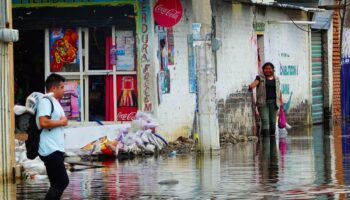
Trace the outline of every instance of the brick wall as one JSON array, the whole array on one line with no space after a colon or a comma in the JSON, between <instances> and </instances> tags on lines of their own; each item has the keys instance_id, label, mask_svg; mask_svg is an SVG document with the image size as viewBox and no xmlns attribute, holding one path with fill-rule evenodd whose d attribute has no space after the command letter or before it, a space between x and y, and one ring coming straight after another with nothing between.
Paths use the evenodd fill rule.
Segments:
<instances>
[{"instance_id":1,"label":"brick wall","mask_svg":"<svg viewBox=\"0 0 350 200\"><path fill-rule=\"evenodd\" d=\"M225 100L221 98L218 102L218 107L219 129L220 135L226 134L226 133L230 134L239 135L255 135L254 119L255 120L253 115L252 108L252 93L248 92L247 87L244 87L243 89L229 95L229 97Z\"/></svg>"},{"instance_id":2,"label":"brick wall","mask_svg":"<svg viewBox=\"0 0 350 200\"><path fill-rule=\"evenodd\" d=\"M341 100L340 83L341 85L340 78L341 63L340 44L340 19L339 12L334 12L333 17L333 119L337 121L341 119ZM335 1L339 4L339 0Z\"/></svg>"}]
</instances>

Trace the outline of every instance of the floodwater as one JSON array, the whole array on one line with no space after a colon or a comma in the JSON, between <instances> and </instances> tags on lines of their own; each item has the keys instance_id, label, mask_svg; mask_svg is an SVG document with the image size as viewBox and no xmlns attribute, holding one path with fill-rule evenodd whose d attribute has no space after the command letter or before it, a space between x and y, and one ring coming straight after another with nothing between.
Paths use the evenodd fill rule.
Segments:
<instances>
[{"instance_id":1,"label":"floodwater","mask_svg":"<svg viewBox=\"0 0 350 200\"><path fill-rule=\"evenodd\" d=\"M63 195L62 199L196 199L346 199L350 198L350 126L344 125L335 127L331 132L325 131L323 126L317 126L307 129L294 129L290 131L287 137L270 137L264 138L258 143L237 144L223 148L218 155L183 155L141 158L130 160L118 161L112 160L96 163L106 167L100 168L80 169L70 173L70 183ZM3 195L9 195L2 198L9 199L15 195L18 199L42 199L48 187L47 181L35 184L18 183L8 187Z\"/></svg>"}]
</instances>

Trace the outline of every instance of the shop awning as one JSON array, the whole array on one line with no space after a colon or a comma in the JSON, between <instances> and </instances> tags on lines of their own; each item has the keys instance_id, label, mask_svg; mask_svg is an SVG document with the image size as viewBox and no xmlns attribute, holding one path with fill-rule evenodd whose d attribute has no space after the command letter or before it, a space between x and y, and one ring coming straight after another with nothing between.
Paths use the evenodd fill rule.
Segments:
<instances>
[{"instance_id":1,"label":"shop awning","mask_svg":"<svg viewBox=\"0 0 350 200\"><path fill-rule=\"evenodd\" d=\"M257 5L273 7L289 9L304 10L302 11L313 12L324 11L324 9L319 9L318 6L319 0L276 0L278 1L270 0L263 1L255 0L226 0L224 1L231 2L239 2L253 4Z\"/></svg>"},{"instance_id":2,"label":"shop awning","mask_svg":"<svg viewBox=\"0 0 350 200\"><path fill-rule=\"evenodd\" d=\"M17 8L13 9L13 23L15 28L21 30L30 30L59 27L100 27L111 26L113 25L117 27L121 30L126 29L135 29L135 14L133 5L124 5L122 6L91 6L69 7L55 7L33 8Z\"/></svg>"},{"instance_id":3,"label":"shop awning","mask_svg":"<svg viewBox=\"0 0 350 200\"><path fill-rule=\"evenodd\" d=\"M319 4L319 0L276 0L277 3L284 4L292 5L301 7L312 8L317 8Z\"/></svg>"},{"instance_id":4,"label":"shop awning","mask_svg":"<svg viewBox=\"0 0 350 200\"><path fill-rule=\"evenodd\" d=\"M255 0L226 0L224 1L238 2L247 3L255 5L259 5L263 6L280 8L285 9L300 10L313 13L313 15L311 28L316 29L329 29L332 17L333 11L319 8L320 6L327 5L334 5L335 1L333 0L267 0L263 1Z\"/></svg>"}]
</instances>

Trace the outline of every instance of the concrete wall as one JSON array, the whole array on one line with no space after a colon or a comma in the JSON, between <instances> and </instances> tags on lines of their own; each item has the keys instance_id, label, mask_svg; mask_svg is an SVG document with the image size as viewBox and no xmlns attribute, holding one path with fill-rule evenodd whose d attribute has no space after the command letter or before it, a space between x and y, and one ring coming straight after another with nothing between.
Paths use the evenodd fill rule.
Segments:
<instances>
[{"instance_id":1,"label":"concrete wall","mask_svg":"<svg viewBox=\"0 0 350 200\"><path fill-rule=\"evenodd\" d=\"M187 35L191 32L192 22L191 15L192 17L191 1L182 1L185 12L181 20L174 28L175 65L169 67L171 79L170 86L170 94L163 94L163 101L157 106L156 116L159 121L160 125L157 129L163 136L170 140L174 140L181 136L187 136L191 133L194 117L195 107L196 103L195 98L195 94L189 92L188 57L187 48ZM157 56L157 52L154 52L156 66L160 66ZM154 46L157 47L157 40Z\"/></svg>"},{"instance_id":2,"label":"concrete wall","mask_svg":"<svg viewBox=\"0 0 350 200\"><path fill-rule=\"evenodd\" d=\"M329 121L332 117L333 96L333 74L332 70L333 66L332 64L333 50L332 52L333 46L333 33L332 24L331 22L330 28L326 31L323 34L322 38L324 55L323 62L324 60L324 109L324 113L325 119Z\"/></svg>"},{"instance_id":3,"label":"concrete wall","mask_svg":"<svg viewBox=\"0 0 350 200\"><path fill-rule=\"evenodd\" d=\"M251 96L243 86L249 84L254 78L258 72L257 56L256 37L252 27L253 17L251 7L248 5L226 3L228 2L218 1L216 14L216 37L222 39L222 46L217 52L217 91L220 134L224 133L239 134L251 134L253 121L252 116Z\"/></svg>"},{"instance_id":4,"label":"concrete wall","mask_svg":"<svg viewBox=\"0 0 350 200\"><path fill-rule=\"evenodd\" d=\"M276 67L275 74L280 77L281 83L282 84L281 88L283 96L283 101L286 105L287 115L288 122L292 125L305 125L310 123L309 118L311 102L311 79L310 40L307 26L303 25L285 24L271 22L271 21L282 20L290 20L288 15L276 9L268 9L266 13L266 20L267 22L265 38L265 60L273 63ZM307 20L306 16L299 18L302 20Z\"/></svg>"},{"instance_id":5,"label":"concrete wall","mask_svg":"<svg viewBox=\"0 0 350 200\"><path fill-rule=\"evenodd\" d=\"M293 24L275 23L271 21L290 20L289 16L295 16L300 20L307 20L306 12L298 11L290 11L274 8L262 8L259 14L248 4L235 4L223 1L215 1L213 12L215 19L216 37L222 39L222 46L216 53L217 61L217 92L219 127L220 133L243 134L251 135L253 130L252 94L247 91L247 85L253 81L258 73L257 36L253 27L254 17L265 23L265 30L263 35L264 53L262 60L273 62L276 67L276 74L281 78L284 102L287 107L287 119L292 126L309 124L311 87L310 61L310 37L307 31L308 27L301 24L299 28ZM187 135L192 129L196 103L194 94L189 93L187 46L187 34L192 33L191 2L183 1L185 13L179 24L174 27L175 45L175 66L170 66L171 82L171 93L163 95L163 100L156 110L156 115L161 124L158 131L171 141L181 135ZM155 58L155 65L159 65L159 59ZM154 52L155 57L158 52Z\"/></svg>"},{"instance_id":6,"label":"concrete wall","mask_svg":"<svg viewBox=\"0 0 350 200\"><path fill-rule=\"evenodd\" d=\"M264 51L264 58L261 60L273 62L276 67L276 74L281 78L283 93L283 99L288 109L287 119L292 126L299 125L304 125L309 123L311 86L310 79L310 55L308 26L299 26L307 31L302 31L293 24L270 23L270 21L290 20L288 15L297 15L298 20L306 20L306 15L300 11L294 11L286 14L286 10L271 8L263 8L259 14L248 5L227 3L222 1L217 1L216 20L216 36L222 39L222 47L217 53L217 91L220 133L245 134L252 134L253 121L252 108L252 97L248 92L245 86L255 79L258 72L257 43L257 36L253 28L253 24L254 16L261 21L265 22L265 30L263 35Z\"/></svg>"}]
</instances>

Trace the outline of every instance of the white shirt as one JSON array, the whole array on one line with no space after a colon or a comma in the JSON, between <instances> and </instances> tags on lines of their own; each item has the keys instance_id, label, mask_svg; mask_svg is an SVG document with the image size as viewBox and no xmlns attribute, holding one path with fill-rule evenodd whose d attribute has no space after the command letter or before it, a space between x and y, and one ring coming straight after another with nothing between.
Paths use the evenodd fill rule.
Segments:
<instances>
[{"instance_id":1,"label":"white shirt","mask_svg":"<svg viewBox=\"0 0 350 200\"><path fill-rule=\"evenodd\" d=\"M64 152L64 135L63 126L53 128L49 129L43 129L40 136L39 149L38 153L42 156L47 156L56 151ZM49 99L45 98L42 98L39 102L37 109L36 120L37 126L38 124L39 129L41 129L39 122L39 117L46 116L50 116L52 108L51 104ZM50 98L53 104L54 110L51 116L51 120L58 120L63 116L65 116L64 112L62 107L56 98L52 97L53 98Z\"/></svg>"}]
</instances>

